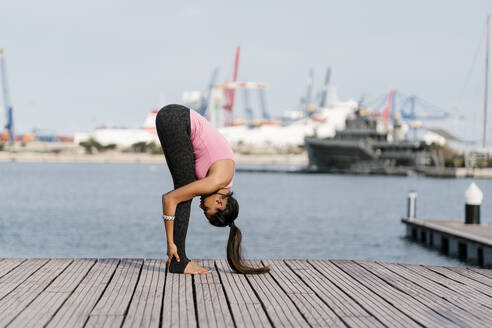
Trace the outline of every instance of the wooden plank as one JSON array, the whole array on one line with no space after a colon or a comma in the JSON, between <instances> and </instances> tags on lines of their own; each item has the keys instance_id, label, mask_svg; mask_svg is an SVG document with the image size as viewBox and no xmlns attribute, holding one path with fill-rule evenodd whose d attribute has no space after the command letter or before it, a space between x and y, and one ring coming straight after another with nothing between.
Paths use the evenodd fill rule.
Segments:
<instances>
[{"instance_id":1,"label":"wooden plank","mask_svg":"<svg viewBox=\"0 0 492 328\"><path fill-rule=\"evenodd\" d=\"M492 286L482 283L468 277L464 274L461 274L444 267L430 266L426 266L427 269L437 273L445 277L454 281L465 285L477 291L490 297L492 297Z\"/></svg>"},{"instance_id":2,"label":"wooden plank","mask_svg":"<svg viewBox=\"0 0 492 328\"><path fill-rule=\"evenodd\" d=\"M492 279L492 270L488 269L481 269L475 268L471 268L469 269L483 275Z\"/></svg>"},{"instance_id":3,"label":"wooden plank","mask_svg":"<svg viewBox=\"0 0 492 328\"><path fill-rule=\"evenodd\" d=\"M320 297L323 301L347 326L354 327L364 327L369 325L372 327L381 327L385 326L367 311L355 300L348 295L338 286L325 277L310 264L303 260L285 260L284 262L303 283L313 291L316 295Z\"/></svg>"},{"instance_id":4,"label":"wooden plank","mask_svg":"<svg viewBox=\"0 0 492 328\"><path fill-rule=\"evenodd\" d=\"M62 305L85 276L94 264L96 260L90 259L77 259L65 270L43 291L36 298L29 306L29 307L18 315L11 324L12 326L25 327L35 327L44 326Z\"/></svg>"},{"instance_id":5,"label":"wooden plank","mask_svg":"<svg viewBox=\"0 0 492 328\"><path fill-rule=\"evenodd\" d=\"M119 264L112 279L106 289L104 293L90 314L86 326L89 327L119 327L122 325L126 312L128 308L138 281L140 272L144 261L140 259L122 259Z\"/></svg>"},{"instance_id":6,"label":"wooden plank","mask_svg":"<svg viewBox=\"0 0 492 328\"><path fill-rule=\"evenodd\" d=\"M44 265L50 260L47 259L32 259L24 261L21 265L17 266L12 270L5 274L0 279L0 300L2 299L21 284L30 276Z\"/></svg>"},{"instance_id":7,"label":"wooden plank","mask_svg":"<svg viewBox=\"0 0 492 328\"><path fill-rule=\"evenodd\" d=\"M245 275L236 273L232 270L226 260L215 260L218 275L222 282L222 286L228 299L229 303L236 327L240 328L259 327L272 327L260 301L251 287L246 278Z\"/></svg>"},{"instance_id":8,"label":"wooden plank","mask_svg":"<svg viewBox=\"0 0 492 328\"><path fill-rule=\"evenodd\" d=\"M334 311L319 298L312 289L307 286L282 260L266 260L262 261L266 265L270 265L271 269L271 274L274 279L281 288L298 308L308 323L312 326L327 327L344 327L346 326Z\"/></svg>"},{"instance_id":9,"label":"wooden plank","mask_svg":"<svg viewBox=\"0 0 492 328\"><path fill-rule=\"evenodd\" d=\"M389 327L421 327L418 323L412 319L413 314L406 315L401 310L396 308L381 295L375 292L329 261L317 260L309 260L308 262L328 280L337 286L352 299L358 303L362 307L373 316L377 318L380 322Z\"/></svg>"},{"instance_id":10,"label":"wooden plank","mask_svg":"<svg viewBox=\"0 0 492 328\"><path fill-rule=\"evenodd\" d=\"M492 278L490 278L481 274L480 274L475 271L469 269L471 268L451 267L445 267L449 270L451 270L469 278L491 287L492 287Z\"/></svg>"},{"instance_id":11,"label":"wooden plank","mask_svg":"<svg viewBox=\"0 0 492 328\"><path fill-rule=\"evenodd\" d=\"M405 272L404 268L397 265L385 263L377 263L366 261L356 261L356 263L375 274L389 284L414 298L425 305L433 311L442 315L457 324L463 326L467 326L482 327L487 321L487 319L474 314L473 307L460 306L460 302L456 302L454 294L446 290L440 286L426 281L410 272Z\"/></svg>"},{"instance_id":12,"label":"wooden plank","mask_svg":"<svg viewBox=\"0 0 492 328\"><path fill-rule=\"evenodd\" d=\"M0 263L0 278L1 278L17 267L27 259L2 259L2 261Z\"/></svg>"},{"instance_id":13,"label":"wooden plank","mask_svg":"<svg viewBox=\"0 0 492 328\"><path fill-rule=\"evenodd\" d=\"M444 299L460 308L462 308L481 320L492 320L492 312L488 308L483 306L478 302L461 291L457 291L452 287L453 281L446 282L446 281L437 282L427 277L425 270L423 273L418 270L411 270L412 267L419 269L419 266L411 265L389 264L384 264L385 266L390 268L391 270L403 274L407 280L412 280L416 283Z\"/></svg>"},{"instance_id":14,"label":"wooden plank","mask_svg":"<svg viewBox=\"0 0 492 328\"><path fill-rule=\"evenodd\" d=\"M160 319L166 275L166 260L158 259L147 259L144 262L139 280L131 303L127 314L124 321L123 327L159 327Z\"/></svg>"},{"instance_id":15,"label":"wooden plank","mask_svg":"<svg viewBox=\"0 0 492 328\"><path fill-rule=\"evenodd\" d=\"M99 259L63 305L48 324L48 327L70 327L76 328L83 327L88 319L89 315L109 283L119 263L119 259Z\"/></svg>"},{"instance_id":16,"label":"wooden plank","mask_svg":"<svg viewBox=\"0 0 492 328\"><path fill-rule=\"evenodd\" d=\"M162 327L197 327L196 315L193 292L193 275L187 274L176 274L167 272L164 294L164 298L162 320Z\"/></svg>"},{"instance_id":17,"label":"wooden plank","mask_svg":"<svg viewBox=\"0 0 492 328\"><path fill-rule=\"evenodd\" d=\"M263 305L263 306L274 326L287 327L308 327L309 325L303 317L296 306L292 301L278 285L275 281L270 273L258 275L252 274L246 275L247 279L259 298ZM250 260L246 262L252 266L262 266L259 260Z\"/></svg>"},{"instance_id":18,"label":"wooden plank","mask_svg":"<svg viewBox=\"0 0 492 328\"><path fill-rule=\"evenodd\" d=\"M194 275L194 283L196 296L197 312L197 316L200 327L230 327L234 326L232 316L228 306L228 302L218 275L215 269L213 260L196 260L197 264L211 269L213 273L207 274L200 274Z\"/></svg>"},{"instance_id":19,"label":"wooden plank","mask_svg":"<svg viewBox=\"0 0 492 328\"><path fill-rule=\"evenodd\" d=\"M482 305L492 308L492 298L489 297L473 289L469 288L465 285L456 281L447 278L430 270L425 267L417 265L405 265L405 269L406 268L415 272L429 280L433 281L443 286L452 291L464 299L465 298L469 299L469 302L475 302Z\"/></svg>"},{"instance_id":20,"label":"wooden plank","mask_svg":"<svg viewBox=\"0 0 492 328\"><path fill-rule=\"evenodd\" d=\"M392 289L386 289L383 285L384 280L378 277L376 273L371 279L367 279L367 284L372 283L379 293L383 293L387 290L385 298L390 300L399 308L409 314L413 312L414 314L414 319L425 325L436 325L461 326L467 321L465 321L447 309L452 305L445 304L435 305L431 302L422 303L421 298L427 294L415 296L416 295L409 295L394 287L386 283L386 286L391 286ZM357 264L350 261L337 261L337 265L345 270L351 270L351 275L358 271L363 276L367 270L357 268ZM379 288L380 284L383 288Z\"/></svg>"},{"instance_id":21,"label":"wooden plank","mask_svg":"<svg viewBox=\"0 0 492 328\"><path fill-rule=\"evenodd\" d=\"M45 265L40 268L30 276L20 285L7 295L0 301L0 326L4 326L7 325L32 302L35 298L61 274L73 261L72 259L52 259Z\"/></svg>"},{"instance_id":22,"label":"wooden plank","mask_svg":"<svg viewBox=\"0 0 492 328\"><path fill-rule=\"evenodd\" d=\"M396 288L374 274L352 261L338 260L332 262L337 266L355 279L356 279L374 292L381 296L395 307L421 324L429 327L433 326L438 327L443 326L460 326L460 324L455 322L442 314L411 296Z\"/></svg>"}]
</instances>

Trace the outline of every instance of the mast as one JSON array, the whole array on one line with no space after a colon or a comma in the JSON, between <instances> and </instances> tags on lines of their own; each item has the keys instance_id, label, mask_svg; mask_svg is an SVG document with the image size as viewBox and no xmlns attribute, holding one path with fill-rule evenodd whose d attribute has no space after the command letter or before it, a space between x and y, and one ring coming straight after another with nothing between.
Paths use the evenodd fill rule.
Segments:
<instances>
[{"instance_id":1,"label":"mast","mask_svg":"<svg viewBox=\"0 0 492 328\"><path fill-rule=\"evenodd\" d=\"M489 51L490 29L490 15L488 15L487 18L487 27L486 48L485 69L485 83L484 104L483 125L483 133L482 146L485 150L486 146L486 133L487 117L487 113L488 91L488 85L489 55Z\"/></svg>"}]
</instances>

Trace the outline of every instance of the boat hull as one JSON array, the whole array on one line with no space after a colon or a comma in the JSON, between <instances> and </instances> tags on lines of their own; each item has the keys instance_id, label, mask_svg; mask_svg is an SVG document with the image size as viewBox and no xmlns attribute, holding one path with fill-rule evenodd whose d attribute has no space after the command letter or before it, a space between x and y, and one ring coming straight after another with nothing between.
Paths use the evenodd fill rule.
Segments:
<instances>
[{"instance_id":1,"label":"boat hull","mask_svg":"<svg viewBox=\"0 0 492 328\"><path fill-rule=\"evenodd\" d=\"M305 137L305 145L309 160L309 167L313 170L328 172L345 172L384 173L389 170L393 171L398 168L404 168L404 170L424 166L427 160L426 156L417 145L409 143L392 144L384 143L377 143L359 140L351 140L321 139L313 137Z\"/></svg>"}]
</instances>

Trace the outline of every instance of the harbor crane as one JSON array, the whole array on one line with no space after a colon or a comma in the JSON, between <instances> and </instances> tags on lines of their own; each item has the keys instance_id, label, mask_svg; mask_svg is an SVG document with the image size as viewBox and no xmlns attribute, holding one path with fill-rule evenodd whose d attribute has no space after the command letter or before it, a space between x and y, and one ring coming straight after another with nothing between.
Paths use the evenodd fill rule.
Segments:
<instances>
[{"instance_id":1,"label":"harbor crane","mask_svg":"<svg viewBox=\"0 0 492 328\"><path fill-rule=\"evenodd\" d=\"M408 125L413 132L413 138L416 139L417 135L417 129L424 128L422 121L441 121L450 118L450 113L422 98L415 95L406 95L399 90L390 88L389 92L380 96L373 100L366 103L366 107L381 108L381 110L373 113L373 114L382 116L385 126L388 127L389 122L393 122L394 115L398 113L401 119L407 122Z\"/></svg>"},{"instance_id":2,"label":"harbor crane","mask_svg":"<svg viewBox=\"0 0 492 328\"><path fill-rule=\"evenodd\" d=\"M259 92L259 97L261 109L262 116L265 121L271 120L267 108L265 91L267 87L265 83L259 82L248 82L236 81L234 82L226 82L215 86L214 89L219 91L226 95L229 90L243 89L244 101L245 109L249 125L251 125L253 120L253 112L250 101L250 96L249 89L257 89ZM225 121L225 126L229 126L233 125L234 119L233 112L231 112L230 121ZM225 105L221 107L225 110L228 110L226 106L227 106L227 101Z\"/></svg>"},{"instance_id":3,"label":"harbor crane","mask_svg":"<svg viewBox=\"0 0 492 328\"><path fill-rule=\"evenodd\" d=\"M390 121L396 112L399 112L404 120L411 121L419 120L426 121L434 120L434 121L446 119L450 117L450 113L443 109L416 95L406 95L400 90L390 88L389 92L369 101L365 105L368 107L377 108L382 108L381 112L379 112L386 120Z\"/></svg>"},{"instance_id":4,"label":"harbor crane","mask_svg":"<svg viewBox=\"0 0 492 328\"><path fill-rule=\"evenodd\" d=\"M257 89L259 93L259 98L262 117L265 122L270 121L270 115L267 109L266 94L266 85L261 82L248 82L238 81L238 74L240 51L239 45L236 49L234 63L232 80L214 86L213 83L216 78L215 72L209 85L209 89L207 95L207 102L202 104L209 107L200 107L204 111L200 113L204 116L207 111L207 108L210 108L210 112L214 111L215 105L210 103L212 97L212 93L217 92L223 95L224 103L221 109L224 111L224 126L230 126L234 125L234 109L236 89L242 89L244 100L244 107L249 125L254 127L253 116L253 111L250 99L250 89ZM214 119L218 119L213 113Z\"/></svg>"},{"instance_id":5,"label":"harbor crane","mask_svg":"<svg viewBox=\"0 0 492 328\"><path fill-rule=\"evenodd\" d=\"M15 140L13 118L13 108L10 102L7 81L6 64L5 57L3 49L0 49L0 70L2 86L2 93L4 106L6 117L6 123L5 128L8 132L10 144L13 144Z\"/></svg>"},{"instance_id":6,"label":"harbor crane","mask_svg":"<svg viewBox=\"0 0 492 328\"><path fill-rule=\"evenodd\" d=\"M262 117L264 121L270 121L270 116L267 110L265 88L265 86L261 84L256 84L251 83L247 84L244 84L243 89L245 109L249 123L253 122L253 112L250 101L250 96L249 89L254 88L258 89L259 93L260 107L261 107ZM245 87L248 86L250 87Z\"/></svg>"},{"instance_id":7,"label":"harbor crane","mask_svg":"<svg viewBox=\"0 0 492 328\"><path fill-rule=\"evenodd\" d=\"M306 81L306 93L305 97L301 97L301 105L302 111L306 113L307 117L311 115L313 110L315 109L311 102L312 102L312 94L314 78L314 70L312 67L309 71L308 77Z\"/></svg>"},{"instance_id":8,"label":"harbor crane","mask_svg":"<svg viewBox=\"0 0 492 328\"><path fill-rule=\"evenodd\" d=\"M327 68L326 74L325 77L324 87L321 92L321 97L319 105L320 108L325 108L328 95L328 90L330 82L331 74L331 68Z\"/></svg>"},{"instance_id":9,"label":"harbor crane","mask_svg":"<svg viewBox=\"0 0 492 328\"><path fill-rule=\"evenodd\" d=\"M205 116L206 111L208 107L210 101L212 90L216 82L217 76L218 76L219 68L215 68L212 74L211 80L210 81L205 92L202 93L200 100L200 104L198 108L197 112L203 116Z\"/></svg>"},{"instance_id":10,"label":"harbor crane","mask_svg":"<svg viewBox=\"0 0 492 328\"><path fill-rule=\"evenodd\" d=\"M314 70L312 67L309 71L308 76L306 82L306 95L300 99L300 109L304 112L306 116L311 116L318 110L324 108L328 105L328 97L330 85L331 73L331 69L329 66L326 71L324 83L323 87L319 93L318 91L313 99Z\"/></svg>"}]
</instances>

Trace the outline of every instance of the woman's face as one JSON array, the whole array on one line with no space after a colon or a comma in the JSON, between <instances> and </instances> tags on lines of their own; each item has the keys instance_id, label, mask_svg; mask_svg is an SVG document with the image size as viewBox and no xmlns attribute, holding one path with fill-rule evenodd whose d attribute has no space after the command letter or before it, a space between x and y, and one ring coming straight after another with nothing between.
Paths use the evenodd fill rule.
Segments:
<instances>
[{"instance_id":1,"label":"woman's face","mask_svg":"<svg viewBox=\"0 0 492 328\"><path fill-rule=\"evenodd\" d=\"M216 193L214 194L200 197L200 207L203 211L205 215L208 219L216 213L218 209L219 209L223 210L226 206L227 204L228 198L220 194Z\"/></svg>"}]
</instances>

